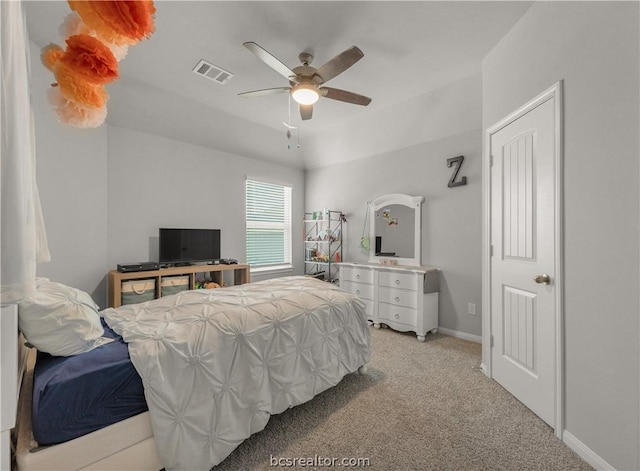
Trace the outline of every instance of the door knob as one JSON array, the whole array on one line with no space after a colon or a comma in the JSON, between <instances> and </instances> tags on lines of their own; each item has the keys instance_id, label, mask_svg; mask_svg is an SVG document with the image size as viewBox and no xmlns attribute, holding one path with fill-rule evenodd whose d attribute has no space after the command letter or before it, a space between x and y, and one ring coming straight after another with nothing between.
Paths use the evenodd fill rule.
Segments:
<instances>
[{"instance_id":1,"label":"door knob","mask_svg":"<svg viewBox=\"0 0 640 471\"><path fill-rule=\"evenodd\" d=\"M547 274L539 274L534 277L534 280L536 283L548 285L550 284L551 280L550 276Z\"/></svg>"}]
</instances>

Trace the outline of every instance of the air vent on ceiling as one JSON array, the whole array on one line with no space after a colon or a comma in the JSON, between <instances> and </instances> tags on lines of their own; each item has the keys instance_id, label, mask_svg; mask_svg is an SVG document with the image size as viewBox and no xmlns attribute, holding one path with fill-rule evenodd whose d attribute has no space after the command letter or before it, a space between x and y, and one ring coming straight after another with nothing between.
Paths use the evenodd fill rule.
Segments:
<instances>
[{"instance_id":1,"label":"air vent on ceiling","mask_svg":"<svg viewBox=\"0 0 640 471\"><path fill-rule=\"evenodd\" d=\"M196 66L194 67L193 72L199 75L203 76L220 84L224 84L232 78L234 75L227 71L204 60L200 60Z\"/></svg>"}]
</instances>

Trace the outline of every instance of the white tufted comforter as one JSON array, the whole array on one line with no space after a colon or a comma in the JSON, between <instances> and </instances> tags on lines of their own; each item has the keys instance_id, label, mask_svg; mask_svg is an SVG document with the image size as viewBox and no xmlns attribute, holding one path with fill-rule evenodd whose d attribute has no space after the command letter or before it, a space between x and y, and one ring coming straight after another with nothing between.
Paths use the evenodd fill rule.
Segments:
<instances>
[{"instance_id":1,"label":"white tufted comforter","mask_svg":"<svg viewBox=\"0 0 640 471\"><path fill-rule=\"evenodd\" d=\"M358 298L328 283L305 277L286 277L221 289L188 291L149 302L102 311L106 321L128 344L131 360L142 378L159 455L167 469L206 470L221 462L246 438L265 427L270 416L307 401L319 393L337 384L345 374L354 372L370 360L370 336L363 304Z\"/></svg>"}]
</instances>

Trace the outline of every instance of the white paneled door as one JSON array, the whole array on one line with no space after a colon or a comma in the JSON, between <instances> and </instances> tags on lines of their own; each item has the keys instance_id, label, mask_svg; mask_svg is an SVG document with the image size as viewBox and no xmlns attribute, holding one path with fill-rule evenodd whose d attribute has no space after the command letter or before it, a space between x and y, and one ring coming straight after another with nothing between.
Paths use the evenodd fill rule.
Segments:
<instances>
[{"instance_id":1,"label":"white paneled door","mask_svg":"<svg viewBox=\"0 0 640 471\"><path fill-rule=\"evenodd\" d=\"M556 184L556 96L552 95L490 135L491 170L491 254L490 258L491 276L491 376L552 427L556 427L557 376L556 313Z\"/></svg>"}]
</instances>

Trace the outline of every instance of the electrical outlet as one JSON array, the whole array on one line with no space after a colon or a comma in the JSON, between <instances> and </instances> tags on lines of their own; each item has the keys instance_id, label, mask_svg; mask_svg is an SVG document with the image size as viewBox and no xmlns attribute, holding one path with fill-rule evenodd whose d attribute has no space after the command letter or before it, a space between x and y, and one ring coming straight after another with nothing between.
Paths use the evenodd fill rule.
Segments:
<instances>
[{"instance_id":1,"label":"electrical outlet","mask_svg":"<svg viewBox=\"0 0 640 471\"><path fill-rule=\"evenodd\" d=\"M468 314L471 315L476 315L476 304L472 303L468 303Z\"/></svg>"}]
</instances>

